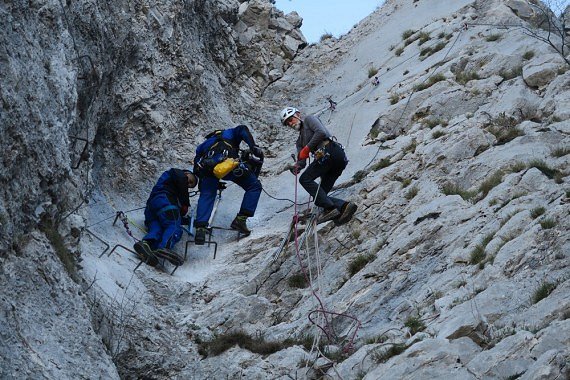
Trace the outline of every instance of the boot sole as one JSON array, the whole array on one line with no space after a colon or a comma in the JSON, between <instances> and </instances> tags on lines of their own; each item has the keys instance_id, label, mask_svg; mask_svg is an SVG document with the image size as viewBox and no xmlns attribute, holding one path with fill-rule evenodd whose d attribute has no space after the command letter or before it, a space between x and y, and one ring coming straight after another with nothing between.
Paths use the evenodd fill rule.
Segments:
<instances>
[{"instance_id":1,"label":"boot sole","mask_svg":"<svg viewBox=\"0 0 570 380\"><path fill-rule=\"evenodd\" d=\"M182 258L175 254L167 251L162 250L158 250L154 253L159 257L168 260L170 263L176 266L181 266L184 262L183 258Z\"/></svg>"},{"instance_id":2,"label":"boot sole","mask_svg":"<svg viewBox=\"0 0 570 380\"><path fill-rule=\"evenodd\" d=\"M148 248L149 247L142 244L135 244L134 249L138 256L140 260L153 267L154 267L158 264L158 260L153 251Z\"/></svg>"}]
</instances>

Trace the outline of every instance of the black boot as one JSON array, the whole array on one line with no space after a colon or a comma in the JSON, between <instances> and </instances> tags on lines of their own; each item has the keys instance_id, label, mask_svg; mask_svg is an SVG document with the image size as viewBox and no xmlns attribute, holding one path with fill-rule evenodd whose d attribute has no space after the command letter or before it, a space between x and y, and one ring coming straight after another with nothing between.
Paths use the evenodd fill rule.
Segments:
<instances>
[{"instance_id":1,"label":"black boot","mask_svg":"<svg viewBox=\"0 0 570 380\"><path fill-rule=\"evenodd\" d=\"M196 245L204 245L205 243L207 231L207 228L205 227L198 227L197 226L194 240Z\"/></svg>"},{"instance_id":2,"label":"black boot","mask_svg":"<svg viewBox=\"0 0 570 380\"><path fill-rule=\"evenodd\" d=\"M158 263L158 259L155 255L154 252L146 240L142 240L135 243L133 247L138 256L140 260L151 266L155 267Z\"/></svg>"},{"instance_id":3,"label":"black boot","mask_svg":"<svg viewBox=\"0 0 570 380\"><path fill-rule=\"evenodd\" d=\"M350 221L352 218L357 209L357 205L351 202L346 202L343 206L341 210L341 215L335 221L336 225L341 225L346 223Z\"/></svg>"},{"instance_id":4,"label":"black boot","mask_svg":"<svg viewBox=\"0 0 570 380\"><path fill-rule=\"evenodd\" d=\"M338 218L341 214L337 209L333 207L333 208L326 210L322 212L317 220L317 224L319 224L327 222L334 219Z\"/></svg>"},{"instance_id":5,"label":"black boot","mask_svg":"<svg viewBox=\"0 0 570 380\"><path fill-rule=\"evenodd\" d=\"M251 234L251 232L248 228L246 223L247 219L247 216L237 215L232 222L230 227L235 230L239 231L243 235L247 236Z\"/></svg>"}]
</instances>

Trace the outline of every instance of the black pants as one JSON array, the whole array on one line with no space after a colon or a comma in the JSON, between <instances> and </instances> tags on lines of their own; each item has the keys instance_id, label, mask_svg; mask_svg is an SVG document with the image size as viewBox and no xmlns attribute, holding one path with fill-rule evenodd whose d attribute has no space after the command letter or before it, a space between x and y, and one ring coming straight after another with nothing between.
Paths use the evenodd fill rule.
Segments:
<instances>
[{"instance_id":1,"label":"black pants","mask_svg":"<svg viewBox=\"0 0 570 380\"><path fill-rule=\"evenodd\" d=\"M344 151L340 144L332 141L325 146L325 151L327 155L321 159L313 161L307 168L299 178L299 182L303 187L315 200L315 204L326 209L336 208L340 211L345 202L344 200L332 197L327 195L333 187L335 182L347 166L348 160ZM314 179L321 178L320 188Z\"/></svg>"}]
</instances>

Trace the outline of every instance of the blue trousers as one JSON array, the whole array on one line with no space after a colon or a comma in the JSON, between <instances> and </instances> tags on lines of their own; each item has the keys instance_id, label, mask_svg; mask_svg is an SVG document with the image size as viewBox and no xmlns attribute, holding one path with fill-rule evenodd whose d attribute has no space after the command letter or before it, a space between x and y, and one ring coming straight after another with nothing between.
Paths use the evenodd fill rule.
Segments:
<instances>
[{"instance_id":1,"label":"blue trousers","mask_svg":"<svg viewBox=\"0 0 570 380\"><path fill-rule=\"evenodd\" d=\"M262 190L262 185L255 175L248 170L243 170L241 176L236 176L233 171L222 179L233 182L245 190L240 209L239 214L245 216L249 217L254 215ZM214 177L201 177L199 187L200 194L197 207L197 213L195 227L206 227L214 206L216 195L218 188L219 180Z\"/></svg>"},{"instance_id":2,"label":"blue trousers","mask_svg":"<svg viewBox=\"0 0 570 380\"><path fill-rule=\"evenodd\" d=\"M181 239L182 234L180 210L177 204L172 203L165 194L158 194L148 199L145 211L145 224L149 232L142 239L148 241L152 249L156 249L165 248L172 249L177 242Z\"/></svg>"}]
</instances>

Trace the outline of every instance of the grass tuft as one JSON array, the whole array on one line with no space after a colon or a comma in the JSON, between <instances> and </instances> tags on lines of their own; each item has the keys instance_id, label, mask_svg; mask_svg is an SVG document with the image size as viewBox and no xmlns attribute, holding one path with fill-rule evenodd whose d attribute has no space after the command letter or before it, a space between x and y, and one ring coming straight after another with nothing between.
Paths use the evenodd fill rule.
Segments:
<instances>
[{"instance_id":1,"label":"grass tuft","mask_svg":"<svg viewBox=\"0 0 570 380\"><path fill-rule=\"evenodd\" d=\"M366 266L369 262L373 261L376 257L376 255L374 254L360 254L349 263L348 269L350 276L353 276Z\"/></svg>"},{"instance_id":2,"label":"grass tuft","mask_svg":"<svg viewBox=\"0 0 570 380\"><path fill-rule=\"evenodd\" d=\"M421 91L426 89L438 82L446 80L446 76L440 73L432 76L427 80L419 84L414 86L414 91Z\"/></svg>"},{"instance_id":3,"label":"grass tuft","mask_svg":"<svg viewBox=\"0 0 570 380\"><path fill-rule=\"evenodd\" d=\"M223 334L217 335L210 341L206 342L200 342L200 353L205 356L217 356L237 345L238 346L249 351L263 355L268 355L279 351L295 344L294 340L287 340L283 342L267 342L261 337L254 338L243 331L236 331Z\"/></svg>"},{"instance_id":4,"label":"grass tuft","mask_svg":"<svg viewBox=\"0 0 570 380\"><path fill-rule=\"evenodd\" d=\"M420 189L416 186L414 186L408 190L405 195L405 197L407 200L411 200L412 199L418 194L419 190Z\"/></svg>"},{"instance_id":5,"label":"grass tuft","mask_svg":"<svg viewBox=\"0 0 570 380\"><path fill-rule=\"evenodd\" d=\"M553 149L551 153L552 156L555 157L559 158L567 155L570 154L570 147L558 147L554 149Z\"/></svg>"},{"instance_id":6,"label":"grass tuft","mask_svg":"<svg viewBox=\"0 0 570 380\"><path fill-rule=\"evenodd\" d=\"M385 168L391 165L392 164L389 158L383 158L370 167L370 170L375 171Z\"/></svg>"},{"instance_id":7,"label":"grass tuft","mask_svg":"<svg viewBox=\"0 0 570 380\"><path fill-rule=\"evenodd\" d=\"M463 199L467 201L471 201L477 194L477 193L478 192L465 190L456 184L448 183L443 186L442 192L446 195L460 195Z\"/></svg>"},{"instance_id":8,"label":"grass tuft","mask_svg":"<svg viewBox=\"0 0 570 380\"><path fill-rule=\"evenodd\" d=\"M522 57L524 60L528 60L532 59L535 55L535 52L531 50L525 52Z\"/></svg>"},{"instance_id":9,"label":"grass tuft","mask_svg":"<svg viewBox=\"0 0 570 380\"><path fill-rule=\"evenodd\" d=\"M536 289L532 297L532 303L535 304L544 299L548 297L556 287L556 284L554 283L547 282L545 281Z\"/></svg>"},{"instance_id":10,"label":"grass tuft","mask_svg":"<svg viewBox=\"0 0 570 380\"><path fill-rule=\"evenodd\" d=\"M288 278L288 285L292 288L302 289L307 287L309 285L308 284L305 277L303 273L296 273L298 274L294 274Z\"/></svg>"},{"instance_id":11,"label":"grass tuft","mask_svg":"<svg viewBox=\"0 0 570 380\"><path fill-rule=\"evenodd\" d=\"M477 244L473 250L470 255L470 259L469 263L473 265L479 264L480 263L484 261L487 255L486 256L485 248L482 244Z\"/></svg>"},{"instance_id":12,"label":"grass tuft","mask_svg":"<svg viewBox=\"0 0 570 380\"><path fill-rule=\"evenodd\" d=\"M410 332L412 336L419 332L423 331L426 327L423 321L422 321L417 317L415 317L409 316L406 321L405 320L404 326L409 328Z\"/></svg>"},{"instance_id":13,"label":"grass tuft","mask_svg":"<svg viewBox=\"0 0 570 380\"><path fill-rule=\"evenodd\" d=\"M479 190L482 194L480 199L484 199L491 190L502 182L503 176L504 175L503 171L499 170L492 175L487 179L479 186Z\"/></svg>"},{"instance_id":14,"label":"grass tuft","mask_svg":"<svg viewBox=\"0 0 570 380\"><path fill-rule=\"evenodd\" d=\"M373 355L373 360L374 360L378 363L383 363L387 361L391 358L400 354L406 350L409 347L404 344L393 344L391 347L384 351L380 353L377 353Z\"/></svg>"},{"instance_id":15,"label":"grass tuft","mask_svg":"<svg viewBox=\"0 0 570 380\"><path fill-rule=\"evenodd\" d=\"M328 32L325 32L320 38L320 42L324 42L325 40L330 39L333 37L332 33Z\"/></svg>"},{"instance_id":16,"label":"grass tuft","mask_svg":"<svg viewBox=\"0 0 570 380\"><path fill-rule=\"evenodd\" d=\"M455 79L457 83L464 85L468 82L472 80L476 80L480 79L479 75L475 71L471 71L465 72L467 71L463 71L461 72L456 74L456 75Z\"/></svg>"},{"instance_id":17,"label":"grass tuft","mask_svg":"<svg viewBox=\"0 0 570 380\"><path fill-rule=\"evenodd\" d=\"M368 78L370 78L374 76L378 73L379 69L373 66L368 69Z\"/></svg>"},{"instance_id":18,"label":"grass tuft","mask_svg":"<svg viewBox=\"0 0 570 380\"><path fill-rule=\"evenodd\" d=\"M535 219L540 216L544 214L545 212L545 208L543 207L535 207L537 208L533 208L530 213L532 218Z\"/></svg>"},{"instance_id":19,"label":"grass tuft","mask_svg":"<svg viewBox=\"0 0 570 380\"><path fill-rule=\"evenodd\" d=\"M415 31L411 29L407 29L409 30L405 30L402 34L402 40L405 40L410 37L415 33Z\"/></svg>"},{"instance_id":20,"label":"grass tuft","mask_svg":"<svg viewBox=\"0 0 570 380\"><path fill-rule=\"evenodd\" d=\"M489 35L484 39L488 42L492 42L497 41L501 38L501 34L493 34Z\"/></svg>"},{"instance_id":21,"label":"grass tuft","mask_svg":"<svg viewBox=\"0 0 570 380\"><path fill-rule=\"evenodd\" d=\"M548 166L544 161L540 160L533 160L528 164L529 168L533 167L539 170L546 176L550 179L554 179L559 172L557 169L554 169Z\"/></svg>"},{"instance_id":22,"label":"grass tuft","mask_svg":"<svg viewBox=\"0 0 570 380\"><path fill-rule=\"evenodd\" d=\"M445 135L446 133L443 131L439 130L432 132L432 138L435 139L436 139Z\"/></svg>"},{"instance_id":23,"label":"grass tuft","mask_svg":"<svg viewBox=\"0 0 570 380\"><path fill-rule=\"evenodd\" d=\"M553 219L545 219L541 221L540 224L543 229L550 229L556 226L557 222Z\"/></svg>"}]
</instances>

